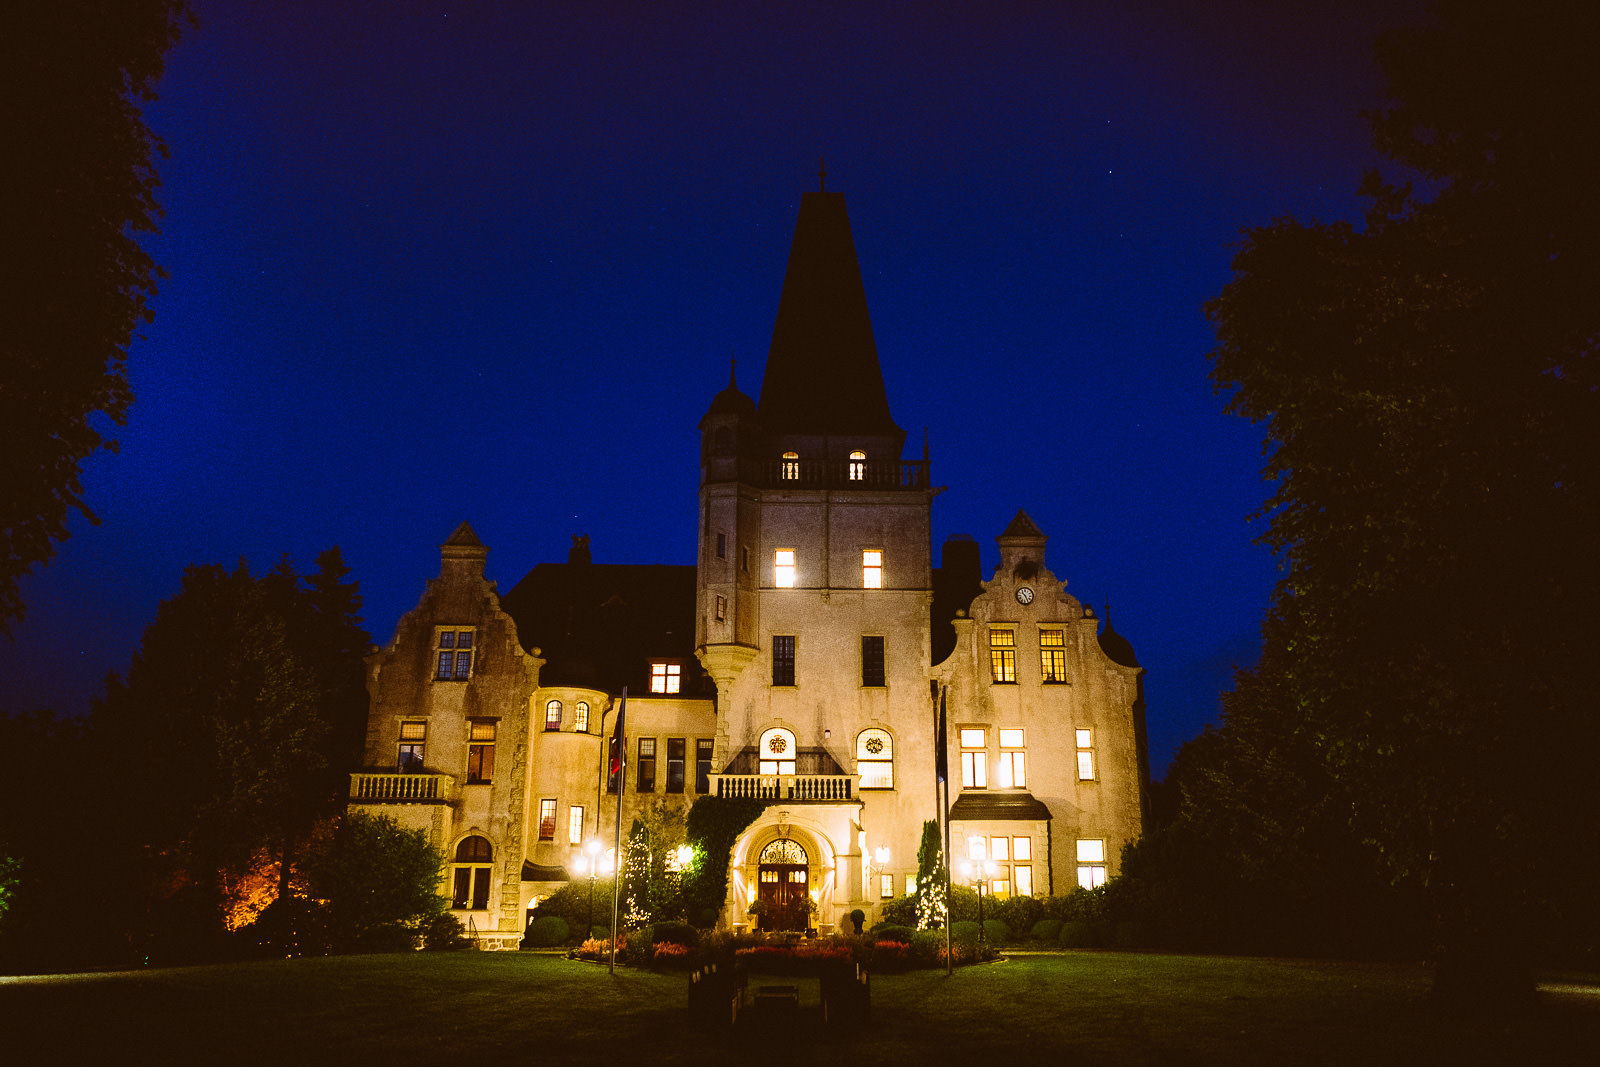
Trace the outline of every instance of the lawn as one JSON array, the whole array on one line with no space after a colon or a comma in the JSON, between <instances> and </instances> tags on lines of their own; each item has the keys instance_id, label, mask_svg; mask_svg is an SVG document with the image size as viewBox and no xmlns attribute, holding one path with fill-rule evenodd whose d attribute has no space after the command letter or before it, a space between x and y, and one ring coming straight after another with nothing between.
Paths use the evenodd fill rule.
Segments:
<instances>
[{"instance_id":1,"label":"lawn","mask_svg":"<svg viewBox=\"0 0 1600 1067\"><path fill-rule=\"evenodd\" d=\"M1508 1018L1439 1016L1428 1006L1428 977L1421 967L1087 952L1022 957L956 971L873 977L871 1024L852 1032L826 1031L808 1009L796 1020L746 1018L747 1026L728 1034L699 1034L687 1024L684 976L584 964L549 955L469 953L318 958L27 980L0 979L0 1060L12 1063L272 1063L296 1067L318 1063L484 1063L593 1064L625 1050L637 1062L678 1064L772 1059L782 1063L1353 1064L1600 1063L1600 995L1582 991L1547 992L1533 1011ZM814 983L802 995L814 1004Z\"/></svg>"}]
</instances>

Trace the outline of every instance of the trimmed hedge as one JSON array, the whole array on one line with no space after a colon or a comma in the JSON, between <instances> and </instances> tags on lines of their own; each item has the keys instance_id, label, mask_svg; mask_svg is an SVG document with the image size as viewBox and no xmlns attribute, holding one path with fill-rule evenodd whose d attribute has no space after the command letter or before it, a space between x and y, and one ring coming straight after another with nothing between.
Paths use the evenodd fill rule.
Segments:
<instances>
[{"instance_id":1,"label":"trimmed hedge","mask_svg":"<svg viewBox=\"0 0 1600 1067\"><path fill-rule=\"evenodd\" d=\"M912 927L900 925L881 924L872 931L872 935L875 941L892 941L908 945L912 943L916 932Z\"/></svg>"},{"instance_id":2,"label":"trimmed hedge","mask_svg":"<svg viewBox=\"0 0 1600 1067\"><path fill-rule=\"evenodd\" d=\"M995 919L986 919L982 925L984 937L991 944L1002 944L1010 939L1010 928L1003 920Z\"/></svg>"},{"instance_id":3,"label":"trimmed hedge","mask_svg":"<svg viewBox=\"0 0 1600 1067\"><path fill-rule=\"evenodd\" d=\"M976 943L979 936L979 924L975 921L964 920L955 922L951 926L951 935L954 941Z\"/></svg>"},{"instance_id":4,"label":"trimmed hedge","mask_svg":"<svg viewBox=\"0 0 1600 1067\"><path fill-rule=\"evenodd\" d=\"M1060 933L1063 923L1061 919L1047 918L1040 920L1033 925L1029 935L1032 939L1047 942L1055 942L1060 940Z\"/></svg>"},{"instance_id":5,"label":"trimmed hedge","mask_svg":"<svg viewBox=\"0 0 1600 1067\"><path fill-rule=\"evenodd\" d=\"M673 921L655 923L650 929L652 944L667 942L692 948L699 943L699 931L689 923Z\"/></svg>"},{"instance_id":6,"label":"trimmed hedge","mask_svg":"<svg viewBox=\"0 0 1600 1067\"><path fill-rule=\"evenodd\" d=\"M565 944L570 934L570 929L566 920L556 915L547 915L533 920L528 926L523 942L526 947L553 947Z\"/></svg>"}]
</instances>

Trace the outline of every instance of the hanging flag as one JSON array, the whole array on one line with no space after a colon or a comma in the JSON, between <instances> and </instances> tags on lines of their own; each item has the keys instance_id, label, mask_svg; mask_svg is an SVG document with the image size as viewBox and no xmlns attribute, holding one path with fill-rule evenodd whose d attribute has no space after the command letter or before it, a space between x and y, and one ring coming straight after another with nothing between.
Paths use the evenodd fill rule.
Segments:
<instances>
[{"instance_id":1,"label":"hanging flag","mask_svg":"<svg viewBox=\"0 0 1600 1067\"><path fill-rule=\"evenodd\" d=\"M625 752L625 733L626 687L621 693L619 710L610 744L610 755L609 772L613 780L620 774Z\"/></svg>"},{"instance_id":2,"label":"hanging flag","mask_svg":"<svg viewBox=\"0 0 1600 1067\"><path fill-rule=\"evenodd\" d=\"M941 687L940 702L936 740L936 775L938 783L946 783L948 776L946 708L947 687Z\"/></svg>"}]
</instances>

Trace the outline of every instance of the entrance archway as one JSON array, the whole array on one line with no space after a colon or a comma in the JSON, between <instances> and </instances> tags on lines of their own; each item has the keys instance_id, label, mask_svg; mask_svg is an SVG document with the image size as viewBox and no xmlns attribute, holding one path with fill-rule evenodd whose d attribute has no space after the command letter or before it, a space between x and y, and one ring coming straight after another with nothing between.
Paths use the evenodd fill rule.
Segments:
<instances>
[{"instance_id":1,"label":"entrance archway","mask_svg":"<svg viewBox=\"0 0 1600 1067\"><path fill-rule=\"evenodd\" d=\"M807 853L799 843L789 838L778 838L767 844L761 851L758 861L758 899L766 906L761 926L770 930L805 930L809 925L808 892L809 878Z\"/></svg>"}]
</instances>

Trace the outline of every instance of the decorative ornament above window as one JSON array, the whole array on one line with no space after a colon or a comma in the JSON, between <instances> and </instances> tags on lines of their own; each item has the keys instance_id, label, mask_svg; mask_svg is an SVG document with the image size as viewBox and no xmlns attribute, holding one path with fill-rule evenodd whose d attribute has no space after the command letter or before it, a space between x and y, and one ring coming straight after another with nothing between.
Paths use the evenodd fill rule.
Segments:
<instances>
[{"instance_id":1,"label":"decorative ornament above window","mask_svg":"<svg viewBox=\"0 0 1600 1067\"><path fill-rule=\"evenodd\" d=\"M781 754L787 750L787 741L785 737L780 734L775 734L768 740L768 747L769 751L775 754Z\"/></svg>"},{"instance_id":2,"label":"decorative ornament above window","mask_svg":"<svg viewBox=\"0 0 1600 1067\"><path fill-rule=\"evenodd\" d=\"M803 865L808 862L807 852L796 841L786 838L779 838L766 845L760 854L758 862L762 864L790 864Z\"/></svg>"},{"instance_id":3,"label":"decorative ornament above window","mask_svg":"<svg viewBox=\"0 0 1600 1067\"><path fill-rule=\"evenodd\" d=\"M878 755L882 753L884 746L882 739L877 737L870 737L865 742L865 747L868 752L873 755Z\"/></svg>"}]
</instances>

